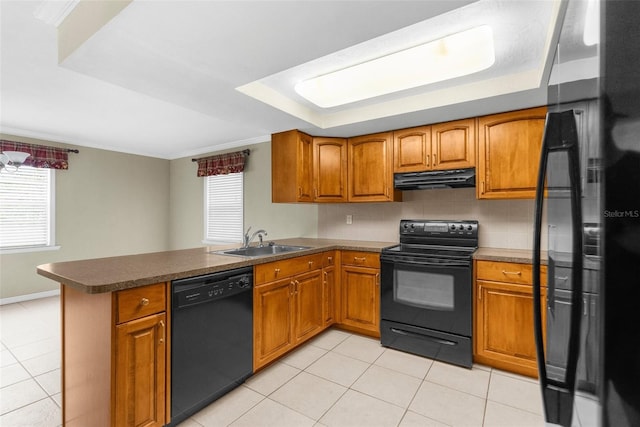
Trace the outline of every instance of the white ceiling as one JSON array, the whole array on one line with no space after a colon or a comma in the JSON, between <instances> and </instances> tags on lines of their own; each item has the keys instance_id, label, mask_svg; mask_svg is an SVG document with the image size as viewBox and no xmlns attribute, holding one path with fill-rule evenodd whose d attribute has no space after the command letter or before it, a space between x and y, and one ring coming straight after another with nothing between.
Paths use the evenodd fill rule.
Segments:
<instances>
[{"instance_id":1,"label":"white ceiling","mask_svg":"<svg viewBox=\"0 0 640 427\"><path fill-rule=\"evenodd\" d=\"M550 0L410 1L239 1L135 0L59 65L58 61L57 28L34 17L40 1L1 1L0 129L4 133L171 159L266 141L271 133L296 128L315 134L349 136L545 104L551 45L559 3ZM321 70L344 66L345 60L363 53L372 57L394 49L397 42L419 43L484 23L492 24L496 41L496 62L490 69L465 77L393 95L324 110L307 103L291 89L293 83Z\"/></svg>"}]
</instances>

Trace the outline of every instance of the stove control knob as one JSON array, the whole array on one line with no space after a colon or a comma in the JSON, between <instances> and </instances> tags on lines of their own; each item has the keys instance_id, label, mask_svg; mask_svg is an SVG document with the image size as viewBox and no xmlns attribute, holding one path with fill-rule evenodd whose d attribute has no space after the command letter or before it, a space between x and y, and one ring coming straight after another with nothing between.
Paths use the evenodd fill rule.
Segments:
<instances>
[{"instance_id":1,"label":"stove control knob","mask_svg":"<svg viewBox=\"0 0 640 427\"><path fill-rule=\"evenodd\" d=\"M467 230L472 231L473 229L472 225L468 225L467 228Z\"/></svg>"},{"instance_id":2,"label":"stove control knob","mask_svg":"<svg viewBox=\"0 0 640 427\"><path fill-rule=\"evenodd\" d=\"M456 229L456 228L455 224L451 224L450 227L450 228L452 231Z\"/></svg>"},{"instance_id":3,"label":"stove control knob","mask_svg":"<svg viewBox=\"0 0 640 427\"><path fill-rule=\"evenodd\" d=\"M464 228L465 227L461 224L460 226L459 224L459 230L463 230Z\"/></svg>"}]
</instances>

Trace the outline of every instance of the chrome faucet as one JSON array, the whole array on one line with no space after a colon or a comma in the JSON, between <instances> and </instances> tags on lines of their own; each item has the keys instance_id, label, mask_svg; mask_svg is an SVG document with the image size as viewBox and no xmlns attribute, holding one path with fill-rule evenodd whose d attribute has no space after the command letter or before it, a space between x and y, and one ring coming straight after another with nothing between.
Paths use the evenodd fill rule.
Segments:
<instances>
[{"instance_id":1,"label":"chrome faucet","mask_svg":"<svg viewBox=\"0 0 640 427\"><path fill-rule=\"evenodd\" d=\"M267 236L267 232L263 229L258 230L255 232L249 237L249 233L251 229L251 227L249 227L244 235L244 243L243 247L245 248L249 247L250 244L256 236L257 234L259 239L259 243L258 247L263 247L263 236Z\"/></svg>"}]
</instances>

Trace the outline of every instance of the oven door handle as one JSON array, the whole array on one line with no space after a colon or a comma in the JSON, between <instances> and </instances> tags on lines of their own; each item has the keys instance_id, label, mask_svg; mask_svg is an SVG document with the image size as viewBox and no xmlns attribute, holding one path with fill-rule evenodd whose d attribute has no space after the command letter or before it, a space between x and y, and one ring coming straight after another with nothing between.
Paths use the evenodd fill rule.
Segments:
<instances>
[{"instance_id":1,"label":"oven door handle","mask_svg":"<svg viewBox=\"0 0 640 427\"><path fill-rule=\"evenodd\" d=\"M430 336L424 335L403 330L395 328L389 328L394 333L401 335L417 337L421 339L426 339L443 345L454 346L458 344L453 341L437 338Z\"/></svg>"},{"instance_id":2,"label":"oven door handle","mask_svg":"<svg viewBox=\"0 0 640 427\"><path fill-rule=\"evenodd\" d=\"M432 258L423 258L403 257L395 255L389 257L382 255L380 259L382 261L386 261L397 264L404 264L421 266L426 267L461 267L468 268L470 265L470 261L466 260L457 261L455 260Z\"/></svg>"}]
</instances>

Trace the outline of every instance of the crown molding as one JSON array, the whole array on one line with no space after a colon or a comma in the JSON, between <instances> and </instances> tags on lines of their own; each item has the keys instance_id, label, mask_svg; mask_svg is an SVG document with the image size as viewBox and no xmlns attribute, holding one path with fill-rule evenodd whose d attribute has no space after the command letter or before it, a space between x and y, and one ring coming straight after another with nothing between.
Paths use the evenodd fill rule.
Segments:
<instances>
[{"instance_id":1,"label":"crown molding","mask_svg":"<svg viewBox=\"0 0 640 427\"><path fill-rule=\"evenodd\" d=\"M43 0L38 6L34 12L34 16L38 19L50 25L58 27L77 5L81 0Z\"/></svg>"}]
</instances>

